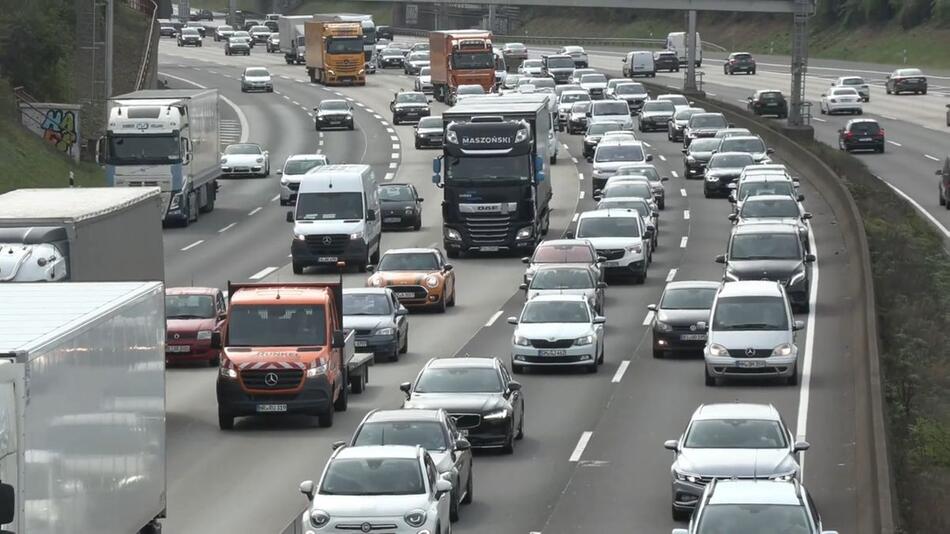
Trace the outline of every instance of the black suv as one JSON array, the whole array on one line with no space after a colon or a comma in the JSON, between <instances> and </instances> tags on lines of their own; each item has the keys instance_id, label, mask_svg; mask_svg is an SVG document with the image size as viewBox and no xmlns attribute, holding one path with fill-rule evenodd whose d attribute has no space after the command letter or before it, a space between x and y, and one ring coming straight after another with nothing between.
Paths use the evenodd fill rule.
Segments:
<instances>
[{"instance_id":1,"label":"black suv","mask_svg":"<svg viewBox=\"0 0 950 534\"><path fill-rule=\"evenodd\" d=\"M756 115L774 115L778 118L786 118L788 114L788 106L783 94L777 90L758 90L751 96L747 98L747 107L749 111Z\"/></svg>"},{"instance_id":2,"label":"black suv","mask_svg":"<svg viewBox=\"0 0 950 534\"><path fill-rule=\"evenodd\" d=\"M654 66L656 71L660 71L663 70L671 72L678 72L680 68L679 61L676 51L659 51L654 53Z\"/></svg>"},{"instance_id":3,"label":"black suv","mask_svg":"<svg viewBox=\"0 0 950 534\"><path fill-rule=\"evenodd\" d=\"M840 150L848 151L857 150L871 150L881 153L885 152L885 131L875 119L852 119L845 126L838 131L838 145Z\"/></svg>"},{"instance_id":4,"label":"black suv","mask_svg":"<svg viewBox=\"0 0 950 534\"><path fill-rule=\"evenodd\" d=\"M735 52L730 54L723 67L725 75L733 75L737 72L742 72L753 75L756 74L756 64L754 59L750 53L742 52Z\"/></svg>"}]
</instances>

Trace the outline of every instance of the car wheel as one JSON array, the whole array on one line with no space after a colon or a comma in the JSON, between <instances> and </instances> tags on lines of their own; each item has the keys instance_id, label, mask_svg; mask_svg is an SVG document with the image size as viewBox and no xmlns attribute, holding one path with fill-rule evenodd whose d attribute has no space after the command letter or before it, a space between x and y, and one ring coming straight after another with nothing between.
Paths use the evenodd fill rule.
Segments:
<instances>
[{"instance_id":1,"label":"car wheel","mask_svg":"<svg viewBox=\"0 0 950 534\"><path fill-rule=\"evenodd\" d=\"M332 427L334 418L334 408L332 404L328 408L326 413L321 414L317 415L319 427L323 428L327 428Z\"/></svg>"},{"instance_id":2,"label":"car wheel","mask_svg":"<svg viewBox=\"0 0 950 534\"><path fill-rule=\"evenodd\" d=\"M665 210L665 199L662 199L658 201L657 206L660 210Z\"/></svg>"},{"instance_id":3,"label":"car wheel","mask_svg":"<svg viewBox=\"0 0 950 534\"><path fill-rule=\"evenodd\" d=\"M450 493L450 522L457 522L459 519L459 500L455 491Z\"/></svg>"},{"instance_id":4,"label":"car wheel","mask_svg":"<svg viewBox=\"0 0 950 534\"><path fill-rule=\"evenodd\" d=\"M342 412L346 411L348 407L349 382L348 373L342 373L342 378L343 378L339 396L333 405L333 410Z\"/></svg>"},{"instance_id":5,"label":"car wheel","mask_svg":"<svg viewBox=\"0 0 950 534\"><path fill-rule=\"evenodd\" d=\"M441 314L442 314L446 313L447 305L446 298L443 296L435 307L437 312Z\"/></svg>"},{"instance_id":6,"label":"car wheel","mask_svg":"<svg viewBox=\"0 0 950 534\"><path fill-rule=\"evenodd\" d=\"M941 207L947 204L946 200L943 195L941 191L940 192L938 188L938 203Z\"/></svg>"},{"instance_id":7,"label":"car wheel","mask_svg":"<svg viewBox=\"0 0 950 534\"><path fill-rule=\"evenodd\" d=\"M663 359L665 355L665 351L661 349L658 349L654 347L652 351L653 355L653 358L658 359Z\"/></svg>"},{"instance_id":8,"label":"car wheel","mask_svg":"<svg viewBox=\"0 0 950 534\"><path fill-rule=\"evenodd\" d=\"M502 448L502 452L505 454L513 454L515 446L515 432L514 428L511 428L509 434L506 439L506 441Z\"/></svg>"},{"instance_id":9,"label":"car wheel","mask_svg":"<svg viewBox=\"0 0 950 534\"><path fill-rule=\"evenodd\" d=\"M222 430L232 430L234 426L234 416L224 411L219 406L218 411L218 418L219 428Z\"/></svg>"},{"instance_id":10,"label":"car wheel","mask_svg":"<svg viewBox=\"0 0 950 534\"><path fill-rule=\"evenodd\" d=\"M718 386L717 378L710 375L708 368L704 365L705 381L705 386Z\"/></svg>"},{"instance_id":11,"label":"car wheel","mask_svg":"<svg viewBox=\"0 0 950 534\"><path fill-rule=\"evenodd\" d=\"M304 268L305 270L306 265L300 262L293 261L292 264L293 273L296 274L303 274Z\"/></svg>"},{"instance_id":12,"label":"car wheel","mask_svg":"<svg viewBox=\"0 0 950 534\"><path fill-rule=\"evenodd\" d=\"M587 372L591 374L597 373L599 369L599 365L598 365L596 357L595 357L593 361L586 367Z\"/></svg>"},{"instance_id":13,"label":"car wheel","mask_svg":"<svg viewBox=\"0 0 950 534\"><path fill-rule=\"evenodd\" d=\"M388 355L387 360L391 362L397 362L399 358L399 354L401 353L399 346L400 342L397 340L396 348L393 349L392 353Z\"/></svg>"},{"instance_id":14,"label":"car wheel","mask_svg":"<svg viewBox=\"0 0 950 534\"><path fill-rule=\"evenodd\" d=\"M797 365L794 370L792 375L786 378L786 384L790 386L796 386L798 383L798 374Z\"/></svg>"},{"instance_id":15,"label":"car wheel","mask_svg":"<svg viewBox=\"0 0 950 534\"><path fill-rule=\"evenodd\" d=\"M473 489L473 473L470 468L468 479L466 485L466 492L465 496L461 501L462 504L472 504L474 494Z\"/></svg>"},{"instance_id":16,"label":"car wheel","mask_svg":"<svg viewBox=\"0 0 950 534\"><path fill-rule=\"evenodd\" d=\"M399 351L401 354L406 354L408 351L408 343L409 331L407 326L406 332L402 340L402 343L401 347Z\"/></svg>"},{"instance_id":17,"label":"car wheel","mask_svg":"<svg viewBox=\"0 0 950 534\"><path fill-rule=\"evenodd\" d=\"M512 362L512 372L515 374L523 374L525 371L525 366Z\"/></svg>"},{"instance_id":18,"label":"car wheel","mask_svg":"<svg viewBox=\"0 0 950 534\"><path fill-rule=\"evenodd\" d=\"M454 307L456 304L457 289L454 285L451 299L448 300L447 306L450 307Z\"/></svg>"}]
</instances>

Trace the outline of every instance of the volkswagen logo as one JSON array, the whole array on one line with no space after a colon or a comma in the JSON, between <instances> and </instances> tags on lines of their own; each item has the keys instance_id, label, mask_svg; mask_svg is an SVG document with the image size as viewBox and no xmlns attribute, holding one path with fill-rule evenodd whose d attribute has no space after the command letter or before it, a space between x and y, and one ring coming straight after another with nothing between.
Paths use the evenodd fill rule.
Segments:
<instances>
[{"instance_id":1,"label":"volkswagen logo","mask_svg":"<svg viewBox=\"0 0 950 534\"><path fill-rule=\"evenodd\" d=\"M371 531L372 530L372 526L369 522L365 522L360 525L360 530L365 533L367 533Z\"/></svg>"},{"instance_id":2,"label":"volkswagen logo","mask_svg":"<svg viewBox=\"0 0 950 534\"><path fill-rule=\"evenodd\" d=\"M690 325L689 329L692 331L695 331L696 329L696 325Z\"/></svg>"},{"instance_id":3,"label":"volkswagen logo","mask_svg":"<svg viewBox=\"0 0 950 534\"><path fill-rule=\"evenodd\" d=\"M751 357L755 355L756 351L754 348L748 348L744 350L746 355L747 356Z\"/></svg>"},{"instance_id":4,"label":"volkswagen logo","mask_svg":"<svg viewBox=\"0 0 950 534\"><path fill-rule=\"evenodd\" d=\"M266 385L272 387L278 384L279 378L277 374L273 372L265 374L264 381Z\"/></svg>"},{"instance_id":5,"label":"volkswagen logo","mask_svg":"<svg viewBox=\"0 0 950 534\"><path fill-rule=\"evenodd\" d=\"M330 245L332 242L332 238L329 236L324 236L322 239L322 243L325 245Z\"/></svg>"},{"instance_id":6,"label":"volkswagen logo","mask_svg":"<svg viewBox=\"0 0 950 534\"><path fill-rule=\"evenodd\" d=\"M175 333L174 335L173 333L173 338L177 340L180 339L180 335L179 333Z\"/></svg>"}]
</instances>

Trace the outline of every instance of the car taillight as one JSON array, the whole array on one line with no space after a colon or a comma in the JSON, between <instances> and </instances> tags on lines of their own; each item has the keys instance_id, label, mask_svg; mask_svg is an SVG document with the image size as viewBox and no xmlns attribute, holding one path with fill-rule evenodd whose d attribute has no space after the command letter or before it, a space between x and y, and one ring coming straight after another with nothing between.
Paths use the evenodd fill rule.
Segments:
<instances>
[{"instance_id":1,"label":"car taillight","mask_svg":"<svg viewBox=\"0 0 950 534\"><path fill-rule=\"evenodd\" d=\"M845 139L851 139L853 136L853 132L849 131L846 131L844 135Z\"/></svg>"}]
</instances>

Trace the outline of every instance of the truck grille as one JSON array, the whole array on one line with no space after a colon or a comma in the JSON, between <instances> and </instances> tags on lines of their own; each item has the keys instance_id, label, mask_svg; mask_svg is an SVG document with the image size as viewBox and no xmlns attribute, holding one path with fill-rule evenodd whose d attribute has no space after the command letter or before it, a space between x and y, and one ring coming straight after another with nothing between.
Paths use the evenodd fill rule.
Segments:
<instances>
[{"instance_id":1,"label":"truck grille","mask_svg":"<svg viewBox=\"0 0 950 534\"><path fill-rule=\"evenodd\" d=\"M746 354L746 349L729 349L729 355L734 358L766 358L772 355L772 349L755 349L752 355Z\"/></svg>"},{"instance_id":2,"label":"truck grille","mask_svg":"<svg viewBox=\"0 0 950 534\"><path fill-rule=\"evenodd\" d=\"M469 429L477 427L481 421L481 415L477 414L456 414L452 413L450 416L453 420L459 429Z\"/></svg>"},{"instance_id":3,"label":"truck grille","mask_svg":"<svg viewBox=\"0 0 950 534\"><path fill-rule=\"evenodd\" d=\"M550 340L540 339L531 339L530 342L534 348L547 349L560 349L567 348L573 345L574 341L573 339Z\"/></svg>"},{"instance_id":4,"label":"truck grille","mask_svg":"<svg viewBox=\"0 0 950 534\"><path fill-rule=\"evenodd\" d=\"M239 373L245 386L249 389L274 390L282 390L293 389L299 386L303 376L303 370L298 369L288 370L273 369L271 370L244 370ZM276 376L276 382L273 381Z\"/></svg>"},{"instance_id":5,"label":"truck grille","mask_svg":"<svg viewBox=\"0 0 950 534\"><path fill-rule=\"evenodd\" d=\"M305 240L311 252L318 254L324 254L330 256L338 256L344 253L346 244L350 236L344 235L307 235Z\"/></svg>"},{"instance_id":6,"label":"truck grille","mask_svg":"<svg viewBox=\"0 0 950 534\"><path fill-rule=\"evenodd\" d=\"M507 240L511 227L511 216L485 215L480 215L478 216L466 216L464 220L466 229L471 237L473 244L477 246L482 245L504 245Z\"/></svg>"}]
</instances>

